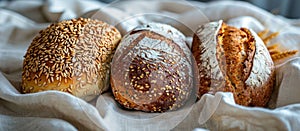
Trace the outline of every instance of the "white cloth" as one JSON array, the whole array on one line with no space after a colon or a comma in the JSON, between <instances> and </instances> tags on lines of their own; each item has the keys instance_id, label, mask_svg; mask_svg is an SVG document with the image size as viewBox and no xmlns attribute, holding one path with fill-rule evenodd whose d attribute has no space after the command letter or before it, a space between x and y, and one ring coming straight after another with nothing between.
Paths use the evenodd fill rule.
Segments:
<instances>
[{"instance_id":1,"label":"white cloth","mask_svg":"<svg viewBox=\"0 0 300 131\"><path fill-rule=\"evenodd\" d=\"M42 29L52 22L81 16L100 19L116 26L123 34L139 24L150 22L161 22L169 24L177 28L187 35L190 43L193 31L201 24L211 21L222 19L233 25L247 27L259 32L266 28L272 31L279 31L280 35L270 43L281 43L283 49L300 49L300 20L291 20L276 16L247 3L241 2L219 2L207 3L180 1L120 1L108 5L96 1L62 0L49 0L45 1L30 1L0 2L0 38L0 130L131 130L207 130L295 130L300 129L300 59L299 54L292 59L277 63L276 70L276 88L269 106L276 109L242 107L235 104L231 93L224 93L220 92L215 95L205 95L200 100L188 107L175 111L163 113L147 113L136 111L128 111L119 107L109 92L105 93L92 101L87 102L66 93L55 91L51 91L29 94L20 94L16 89L20 88L23 57L33 37Z\"/></svg>"}]
</instances>

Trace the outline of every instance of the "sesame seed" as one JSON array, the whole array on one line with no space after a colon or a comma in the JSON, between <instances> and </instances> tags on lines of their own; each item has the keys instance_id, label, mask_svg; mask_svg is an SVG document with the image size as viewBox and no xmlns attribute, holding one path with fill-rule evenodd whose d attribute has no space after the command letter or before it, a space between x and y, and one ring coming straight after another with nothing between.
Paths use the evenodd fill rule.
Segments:
<instances>
[{"instance_id":1,"label":"sesame seed","mask_svg":"<svg viewBox=\"0 0 300 131\"><path fill-rule=\"evenodd\" d=\"M72 90L69 88L67 88L67 91L70 93L72 93Z\"/></svg>"},{"instance_id":2,"label":"sesame seed","mask_svg":"<svg viewBox=\"0 0 300 131\"><path fill-rule=\"evenodd\" d=\"M57 86L60 86L61 84L61 82L58 82Z\"/></svg>"},{"instance_id":3,"label":"sesame seed","mask_svg":"<svg viewBox=\"0 0 300 131\"><path fill-rule=\"evenodd\" d=\"M151 83L156 83L158 81L154 80L151 80Z\"/></svg>"},{"instance_id":4,"label":"sesame seed","mask_svg":"<svg viewBox=\"0 0 300 131\"><path fill-rule=\"evenodd\" d=\"M108 56L113 53L117 44L112 44L105 41L112 41L116 40L115 35L120 33L116 29L110 30L106 30L112 28L109 25L97 20L79 18L79 19L68 20L56 23L49 26L45 29L39 32L39 34L33 39L31 44L28 48L27 52L24 57L23 75L22 80L32 80L37 85L45 86L49 83L53 83L56 79L57 83L57 86L61 86L62 80L67 84L68 80L74 81L73 76L80 78L84 75L87 79L84 81L77 81L81 83L73 87L82 87L86 82L90 83L98 81L98 74L100 79L105 79L107 70L111 69L109 63L112 57ZM63 91L72 92L73 85L69 85L71 86ZM45 78L45 82L40 82L39 78ZM100 61L100 56L104 61ZM103 53L108 55L99 55ZM104 71L105 73L99 73ZM98 61L94 60L97 58Z\"/></svg>"}]
</instances>

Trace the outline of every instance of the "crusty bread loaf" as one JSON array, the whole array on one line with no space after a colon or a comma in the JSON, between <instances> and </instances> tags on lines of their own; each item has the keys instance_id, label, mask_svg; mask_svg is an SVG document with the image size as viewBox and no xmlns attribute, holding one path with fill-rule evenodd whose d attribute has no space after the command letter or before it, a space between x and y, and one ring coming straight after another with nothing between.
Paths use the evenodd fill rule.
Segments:
<instances>
[{"instance_id":1,"label":"crusty bread loaf","mask_svg":"<svg viewBox=\"0 0 300 131\"><path fill-rule=\"evenodd\" d=\"M192 51L197 63L199 71L200 81L199 92L198 96L201 97L203 94L208 93L214 94L218 91L231 92L233 93L236 103L241 105L250 106L265 106L269 100L272 92L275 78L275 71L274 65L269 53L261 39L251 30L244 28L239 29L226 25L222 20L217 22L213 22L200 26L196 32L193 39Z\"/></svg>"},{"instance_id":2,"label":"crusty bread loaf","mask_svg":"<svg viewBox=\"0 0 300 131\"><path fill-rule=\"evenodd\" d=\"M193 87L192 68L190 59L192 55L187 46L184 40L185 39L184 35L174 28L167 25L156 23L152 23L140 26L134 29L126 35L123 38L117 50L112 63L111 87L115 98L120 104L126 108L139 110L149 112L163 112L169 110L174 110L179 108L186 102L190 95Z\"/></svg>"},{"instance_id":3,"label":"crusty bread loaf","mask_svg":"<svg viewBox=\"0 0 300 131\"><path fill-rule=\"evenodd\" d=\"M33 40L26 53L23 65L22 82L22 93L30 93L48 90L57 90L67 92L86 100L90 100L108 88L110 64L113 54L121 37L119 31L115 28L101 21L88 19L78 18L80 19L75 19L63 21L53 24L41 31L39 33Z\"/></svg>"}]
</instances>

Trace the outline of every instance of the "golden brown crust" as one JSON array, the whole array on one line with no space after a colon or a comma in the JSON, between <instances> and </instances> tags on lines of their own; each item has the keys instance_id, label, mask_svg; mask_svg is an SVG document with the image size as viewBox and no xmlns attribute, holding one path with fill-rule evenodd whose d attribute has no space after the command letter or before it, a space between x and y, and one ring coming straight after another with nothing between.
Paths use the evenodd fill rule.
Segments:
<instances>
[{"instance_id":1,"label":"golden brown crust","mask_svg":"<svg viewBox=\"0 0 300 131\"><path fill-rule=\"evenodd\" d=\"M22 93L30 93L48 90L58 90L70 93L86 100L89 100L104 91L107 85L104 82L108 80L109 64L118 42L121 38L120 34L117 29L101 21L88 19L79 18L60 22L53 24L41 31L34 39L28 49L24 57L25 57L23 65L22 82Z\"/></svg>"},{"instance_id":2,"label":"golden brown crust","mask_svg":"<svg viewBox=\"0 0 300 131\"><path fill-rule=\"evenodd\" d=\"M274 66L267 50L256 44L262 40L256 41L258 37L253 36L253 32L245 28L238 29L227 25L222 22L221 23L202 26L198 29L198 32L194 36L192 51L198 65L200 77L199 97L206 93L214 94L218 91L231 92L233 93L236 103L241 105L250 106L266 106L272 92L275 76ZM208 34L216 41L205 41L207 34L202 32L207 28L215 29L216 34ZM266 65L254 65L254 63L258 63L259 57L263 57L265 61ZM260 68L264 70L270 70L270 72L266 71L266 73L262 72L255 72ZM214 72L218 74L218 70L221 73L219 78L213 76ZM210 50L213 53L207 57L204 53ZM211 46L215 45L214 49L210 49L205 46L210 45ZM259 47L259 53L255 52L257 47ZM215 67L210 64L216 64L218 68ZM211 28L212 25L217 27L219 28ZM212 61L215 57L218 61ZM263 74L262 78L256 75L260 75Z\"/></svg>"},{"instance_id":3,"label":"golden brown crust","mask_svg":"<svg viewBox=\"0 0 300 131\"><path fill-rule=\"evenodd\" d=\"M150 112L161 112L169 110L174 110L182 106L189 97L192 87L192 82L187 72L191 72L191 67L186 64L180 64L181 61L189 62L182 49L171 39L169 39L157 33L145 29L138 32L134 31L124 37L120 44L128 45L120 55L119 57L113 60L111 83L112 88L115 98L120 104L126 108ZM126 43L126 39L133 39L130 43Z\"/></svg>"},{"instance_id":4,"label":"golden brown crust","mask_svg":"<svg viewBox=\"0 0 300 131\"><path fill-rule=\"evenodd\" d=\"M245 86L245 82L248 77L250 73L250 69L252 68L252 62L255 49L255 45L254 39L251 34L248 30L244 28L242 29L238 29L227 25L223 23L218 35L217 56L218 60L220 64L219 64L223 73L227 74L226 79L226 86L232 88L223 90L233 92L234 96L236 99L236 103L241 104L248 105L251 100L251 95ZM222 62L227 64L221 66Z\"/></svg>"}]
</instances>

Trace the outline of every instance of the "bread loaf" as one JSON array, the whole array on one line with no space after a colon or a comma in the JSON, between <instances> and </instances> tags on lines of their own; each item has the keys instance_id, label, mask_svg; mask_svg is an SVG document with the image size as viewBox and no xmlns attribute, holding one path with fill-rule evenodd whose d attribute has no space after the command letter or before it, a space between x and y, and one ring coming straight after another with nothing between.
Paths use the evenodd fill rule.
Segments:
<instances>
[{"instance_id":1,"label":"bread loaf","mask_svg":"<svg viewBox=\"0 0 300 131\"><path fill-rule=\"evenodd\" d=\"M215 94L217 91L232 92L236 103L241 105L250 106L265 106L269 100L272 92L275 76L274 64L267 49L262 40L258 37L256 33L249 29L243 28L240 29L226 25L222 20L217 22L212 22L199 27L194 36L192 46L192 51L197 63L198 69L199 69L200 83L198 95L200 97L206 93Z\"/></svg>"},{"instance_id":2,"label":"bread loaf","mask_svg":"<svg viewBox=\"0 0 300 131\"><path fill-rule=\"evenodd\" d=\"M125 108L139 110L147 112L162 112L170 110L175 110L182 106L186 102L190 95L193 87L192 68L191 60L190 59L192 55L185 42L185 38L183 34L171 26L157 23L151 23L149 24L140 26L134 29L124 36L117 50L112 62L112 68L111 83L113 94L116 100Z\"/></svg>"},{"instance_id":3,"label":"bread loaf","mask_svg":"<svg viewBox=\"0 0 300 131\"><path fill-rule=\"evenodd\" d=\"M23 65L22 82L22 93L31 93L49 90L57 90L67 92L85 100L90 100L108 88L110 65L113 54L121 37L119 31L115 28L101 21L88 19L78 18L80 19L75 19L63 21L53 24L41 31L39 33L33 40L28 49L24 57L25 57Z\"/></svg>"}]
</instances>

